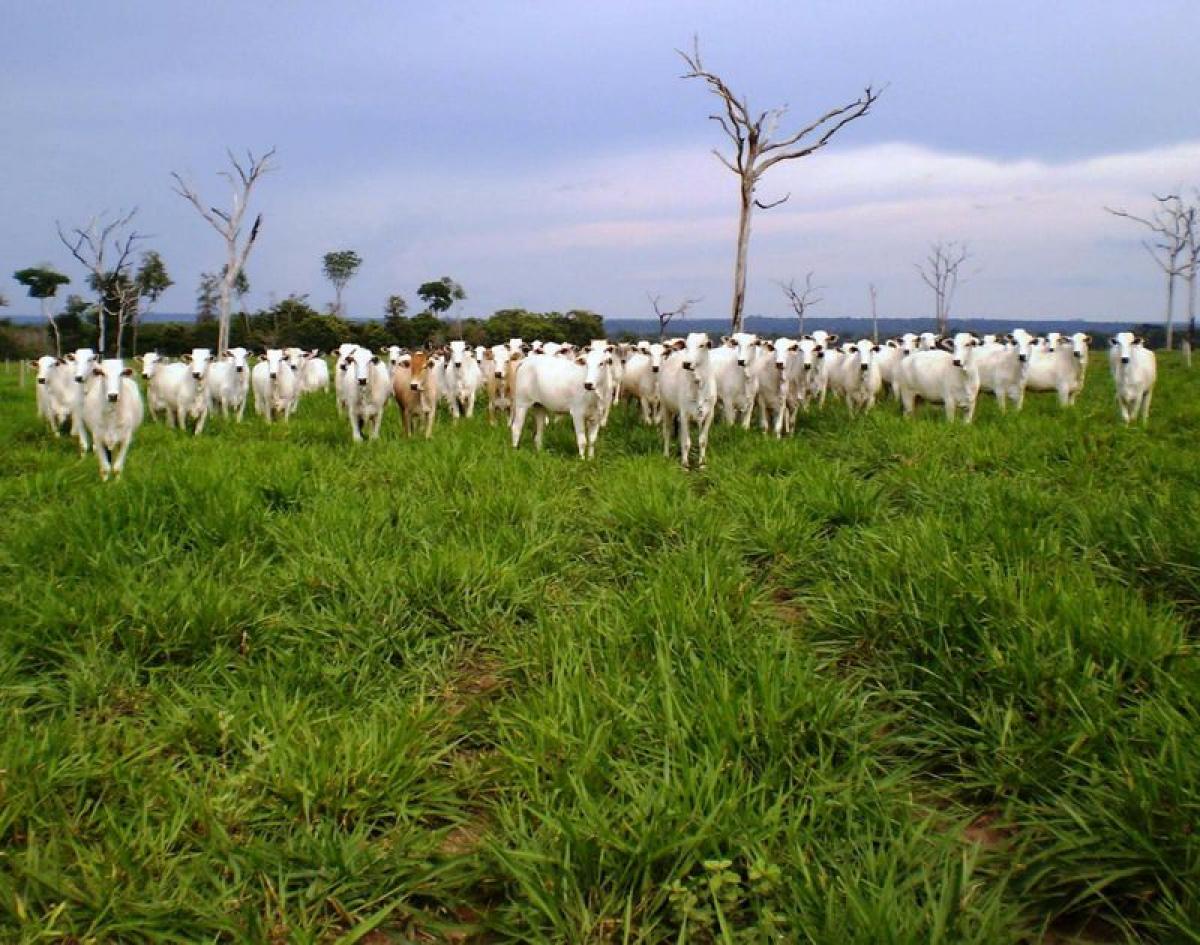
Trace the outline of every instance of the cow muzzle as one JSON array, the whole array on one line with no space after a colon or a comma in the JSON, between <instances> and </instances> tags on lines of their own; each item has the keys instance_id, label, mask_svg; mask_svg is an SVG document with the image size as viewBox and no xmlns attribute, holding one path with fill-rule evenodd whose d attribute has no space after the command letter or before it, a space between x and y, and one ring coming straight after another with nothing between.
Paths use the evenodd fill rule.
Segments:
<instances>
[{"instance_id":1,"label":"cow muzzle","mask_svg":"<svg viewBox=\"0 0 1200 945\"><path fill-rule=\"evenodd\" d=\"M1073 354L1074 358L1079 359L1081 360L1083 356L1082 352L1076 351Z\"/></svg>"},{"instance_id":2,"label":"cow muzzle","mask_svg":"<svg viewBox=\"0 0 1200 945\"><path fill-rule=\"evenodd\" d=\"M869 372L870 365L865 363L860 366L860 370L864 373Z\"/></svg>"},{"instance_id":3,"label":"cow muzzle","mask_svg":"<svg viewBox=\"0 0 1200 945\"><path fill-rule=\"evenodd\" d=\"M1019 362L1023 363L1027 363L1028 359L1028 355L1022 354L1018 356Z\"/></svg>"},{"instance_id":4,"label":"cow muzzle","mask_svg":"<svg viewBox=\"0 0 1200 945\"><path fill-rule=\"evenodd\" d=\"M119 397L118 393L108 393L107 398L110 403L116 403Z\"/></svg>"},{"instance_id":5,"label":"cow muzzle","mask_svg":"<svg viewBox=\"0 0 1200 945\"><path fill-rule=\"evenodd\" d=\"M502 371L496 371L494 374L495 379L503 379L504 375Z\"/></svg>"},{"instance_id":6,"label":"cow muzzle","mask_svg":"<svg viewBox=\"0 0 1200 945\"><path fill-rule=\"evenodd\" d=\"M686 361L681 364L682 369L688 371L692 371L694 366L691 362Z\"/></svg>"},{"instance_id":7,"label":"cow muzzle","mask_svg":"<svg viewBox=\"0 0 1200 945\"><path fill-rule=\"evenodd\" d=\"M272 372L269 376L271 380L275 380L278 376L276 372Z\"/></svg>"},{"instance_id":8,"label":"cow muzzle","mask_svg":"<svg viewBox=\"0 0 1200 945\"><path fill-rule=\"evenodd\" d=\"M244 373L245 369L245 367L240 365L236 367L236 373L240 374Z\"/></svg>"},{"instance_id":9,"label":"cow muzzle","mask_svg":"<svg viewBox=\"0 0 1200 945\"><path fill-rule=\"evenodd\" d=\"M954 358L952 361L953 366L958 367L962 367L963 363L962 359L958 358Z\"/></svg>"},{"instance_id":10,"label":"cow muzzle","mask_svg":"<svg viewBox=\"0 0 1200 945\"><path fill-rule=\"evenodd\" d=\"M743 358L737 360L738 366L743 368L747 366L747 360Z\"/></svg>"},{"instance_id":11,"label":"cow muzzle","mask_svg":"<svg viewBox=\"0 0 1200 945\"><path fill-rule=\"evenodd\" d=\"M368 379L364 378L357 379L358 386L363 387L367 386L367 380Z\"/></svg>"},{"instance_id":12,"label":"cow muzzle","mask_svg":"<svg viewBox=\"0 0 1200 945\"><path fill-rule=\"evenodd\" d=\"M660 367L656 365L655 365L651 367L651 371L656 374L660 372Z\"/></svg>"},{"instance_id":13,"label":"cow muzzle","mask_svg":"<svg viewBox=\"0 0 1200 945\"><path fill-rule=\"evenodd\" d=\"M1130 362L1130 357L1126 356L1122 356L1120 360L1121 364L1129 364Z\"/></svg>"},{"instance_id":14,"label":"cow muzzle","mask_svg":"<svg viewBox=\"0 0 1200 945\"><path fill-rule=\"evenodd\" d=\"M192 372L193 379L200 380L203 376L201 372L197 372Z\"/></svg>"},{"instance_id":15,"label":"cow muzzle","mask_svg":"<svg viewBox=\"0 0 1200 945\"><path fill-rule=\"evenodd\" d=\"M46 378L37 378L37 383L41 385L45 385L47 383Z\"/></svg>"},{"instance_id":16,"label":"cow muzzle","mask_svg":"<svg viewBox=\"0 0 1200 945\"><path fill-rule=\"evenodd\" d=\"M595 391L595 382L584 382L584 389L588 391Z\"/></svg>"},{"instance_id":17,"label":"cow muzzle","mask_svg":"<svg viewBox=\"0 0 1200 945\"><path fill-rule=\"evenodd\" d=\"M419 383L410 383L410 390L414 392L420 392L421 388Z\"/></svg>"}]
</instances>

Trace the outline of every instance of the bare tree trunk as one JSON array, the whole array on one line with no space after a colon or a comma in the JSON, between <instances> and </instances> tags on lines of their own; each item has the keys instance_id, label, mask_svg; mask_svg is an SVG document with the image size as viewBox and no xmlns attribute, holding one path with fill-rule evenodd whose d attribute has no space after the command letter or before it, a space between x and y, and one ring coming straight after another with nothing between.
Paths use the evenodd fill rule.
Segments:
<instances>
[{"instance_id":1,"label":"bare tree trunk","mask_svg":"<svg viewBox=\"0 0 1200 945\"><path fill-rule=\"evenodd\" d=\"M124 313L118 312L116 340L116 347L115 356L119 358L123 357L123 338L125 323Z\"/></svg>"},{"instance_id":2,"label":"bare tree trunk","mask_svg":"<svg viewBox=\"0 0 1200 945\"><path fill-rule=\"evenodd\" d=\"M1196 302L1196 270L1194 265L1187 274L1187 296L1188 330L1184 340L1184 360L1187 367L1191 368L1191 355L1195 340Z\"/></svg>"},{"instance_id":3,"label":"bare tree trunk","mask_svg":"<svg viewBox=\"0 0 1200 945\"><path fill-rule=\"evenodd\" d=\"M138 354L138 336L140 321L141 320L140 313L135 312L132 323L131 356L136 358Z\"/></svg>"},{"instance_id":4,"label":"bare tree trunk","mask_svg":"<svg viewBox=\"0 0 1200 945\"><path fill-rule=\"evenodd\" d=\"M98 334L98 347L100 359L105 356L106 340L106 320L107 313L106 306L102 297L97 304Z\"/></svg>"},{"instance_id":5,"label":"bare tree trunk","mask_svg":"<svg viewBox=\"0 0 1200 945\"><path fill-rule=\"evenodd\" d=\"M1173 349L1173 317L1175 282L1175 271L1169 270L1167 276L1167 293L1165 327L1166 333L1166 338L1165 347L1169 351Z\"/></svg>"},{"instance_id":6,"label":"bare tree trunk","mask_svg":"<svg viewBox=\"0 0 1200 945\"><path fill-rule=\"evenodd\" d=\"M871 305L872 327L872 335L873 343L877 345L879 341L878 325L877 318L877 291L875 286L872 282L869 287Z\"/></svg>"},{"instance_id":7,"label":"bare tree trunk","mask_svg":"<svg viewBox=\"0 0 1200 945\"><path fill-rule=\"evenodd\" d=\"M748 186L743 182L740 206L731 318L731 333L743 332L747 258L753 207L753 185Z\"/></svg>"},{"instance_id":8,"label":"bare tree trunk","mask_svg":"<svg viewBox=\"0 0 1200 945\"><path fill-rule=\"evenodd\" d=\"M49 325L52 331L54 339L56 356L61 358L62 354L60 333L54 316L51 307L51 300L48 296L41 299L43 314Z\"/></svg>"}]
</instances>

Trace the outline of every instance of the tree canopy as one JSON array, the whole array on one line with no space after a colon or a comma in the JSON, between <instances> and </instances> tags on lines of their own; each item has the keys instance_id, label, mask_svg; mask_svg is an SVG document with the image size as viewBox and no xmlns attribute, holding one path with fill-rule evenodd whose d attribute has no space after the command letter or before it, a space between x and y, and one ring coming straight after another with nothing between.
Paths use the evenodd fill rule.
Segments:
<instances>
[{"instance_id":1,"label":"tree canopy","mask_svg":"<svg viewBox=\"0 0 1200 945\"><path fill-rule=\"evenodd\" d=\"M417 291L418 296L424 301L429 311L438 314L448 311L455 302L463 300L467 297L464 288L449 276L444 276L439 279L422 284Z\"/></svg>"},{"instance_id":2,"label":"tree canopy","mask_svg":"<svg viewBox=\"0 0 1200 945\"><path fill-rule=\"evenodd\" d=\"M54 298L60 286L70 283L70 278L47 265L42 265L19 270L13 273L14 280L28 289L28 295L33 298L41 299Z\"/></svg>"}]
</instances>

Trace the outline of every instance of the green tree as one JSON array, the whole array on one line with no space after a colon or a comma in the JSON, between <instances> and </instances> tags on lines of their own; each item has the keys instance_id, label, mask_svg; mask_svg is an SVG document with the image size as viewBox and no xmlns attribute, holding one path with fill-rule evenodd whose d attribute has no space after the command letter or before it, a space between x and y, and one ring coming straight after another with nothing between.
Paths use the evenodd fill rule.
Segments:
<instances>
[{"instance_id":1,"label":"green tree","mask_svg":"<svg viewBox=\"0 0 1200 945\"><path fill-rule=\"evenodd\" d=\"M408 309L408 303L403 297L397 294L393 294L388 297L384 308L385 314L385 318L399 318L404 316Z\"/></svg>"},{"instance_id":2,"label":"green tree","mask_svg":"<svg viewBox=\"0 0 1200 945\"><path fill-rule=\"evenodd\" d=\"M147 302L145 313L135 308L132 321L132 353L135 357L138 353L138 333L143 314L148 314L164 292L174 284L167 271L161 256L157 251L151 250L143 253L141 263L134 277L139 297Z\"/></svg>"},{"instance_id":3,"label":"green tree","mask_svg":"<svg viewBox=\"0 0 1200 945\"><path fill-rule=\"evenodd\" d=\"M221 288L228 269L227 265L222 267L221 274L202 273L197 291L196 308L196 321L202 323L219 320ZM231 285L231 293L237 296L239 303L250 290L250 286L244 270L240 270Z\"/></svg>"},{"instance_id":4,"label":"green tree","mask_svg":"<svg viewBox=\"0 0 1200 945\"><path fill-rule=\"evenodd\" d=\"M357 272L362 263L361 257L353 250L327 252L323 258L323 270L326 277L331 283L335 290L335 300L333 306L333 314L340 316L343 314L342 305L342 294L345 287Z\"/></svg>"},{"instance_id":5,"label":"green tree","mask_svg":"<svg viewBox=\"0 0 1200 945\"><path fill-rule=\"evenodd\" d=\"M67 297L63 310L56 319L62 340L64 349L68 351L81 347L93 346L98 339L93 316L94 305L75 293Z\"/></svg>"},{"instance_id":6,"label":"green tree","mask_svg":"<svg viewBox=\"0 0 1200 945\"><path fill-rule=\"evenodd\" d=\"M62 348L60 332L52 311L52 300L61 286L70 283L69 277L57 271L47 264L31 267L14 272L13 277L18 283L27 288L29 296L40 300L43 315L46 319L53 333L57 357L62 357Z\"/></svg>"},{"instance_id":7,"label":"green tree","mask_svg":"<svg viewBox=\"0 0 1200 945\"><path fill-rule=\"evenodd\" d=\"M418 296L425 302L428 311L438 315L446 312L458 301L464 300L467 296L463 287L449 277L445 276L440 279L422 284L417 291Z\"/></svg>"}]
</instances>

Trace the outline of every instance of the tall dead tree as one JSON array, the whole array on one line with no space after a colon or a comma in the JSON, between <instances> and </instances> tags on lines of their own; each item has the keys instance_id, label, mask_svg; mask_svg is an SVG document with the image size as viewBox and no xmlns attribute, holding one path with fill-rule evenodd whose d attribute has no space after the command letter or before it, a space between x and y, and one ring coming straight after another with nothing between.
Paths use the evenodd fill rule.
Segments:
<instances>
[{"instance_id":1,"label":"tall dead tree","mask_svg":"<svg viewBox=\"0 0 1200 945\"><path fill-rule=\"evenodd\" d=\"M872 328L872 339L875 344L879 343L877 307L877 290L874 283L869 283L869 291L871 308Z\"/></svg>"},{"instance_id":2,"label":"tall dead tree","mask_svg":"<svg viewBox=\"0 0 1200 945\"><path fill-rule=\"evenodd\" d=\"M261 212L256 216L247 238L242 239L243 220L255 185L262 175L273 169L271 161L275 154L275 147L258 157L248 151L244 163L230 151L226 151L233 170L219 172L230 184L233 190L231 210L227 211L211 206L207 207L194 190L177 171L171 174L176 183L175 192L190 202L205 220L220 234L226 245L226 260L218 288L218 350L223 351L229 347L231 309L231 300L238 277L242 272L259 233L262 220Z\"/></svg>"},{"instance_id":3,"label":"tall dead tree","mask_svg":"<svg viewBox=\"0 0 1200 945\"><path fill-rule=\"evenodd\" d=\"M810 271L806 274L804 287L796 287L796 279L790 279L786 283L781 281L778 283L799 321L799 332L802 337L805 333L805 323L808 310L824 300L817 293L824 287L813 284L814 273Z\"/></svg>"},{"instance_id":4,"label":"tall dead tree","mask_svg":"<svg viewBox=\"0 0 1200 945\"><path fill-rule=\"evenodd\" d=\"M108 354L108 338L107 325L110 315L116 317L119 337L123 319L127 317L126 287L132 284L129 271L133 261L133 249L144 236L129 228L137 212L136 208L126 213L121 213L111 221L105 220L106 214L93 217L86 227L77 227L66 233L60 223L56 221L57 235L73 256L89 273L88 280L90 287L97 293L98 351L101 358ZM115 355L121 356L118 340Z\"/></svg>"},{"instance_id":5,"label":"tall dead tree","mask_svg":"<svg viewBox=\"0 0 1200 945\"><path fill-rule=\"evenodd\" d=\"M790 195L765 203L756 199L756 190L763 175L776 164L809 156L826 145L846 124L867 114L882 92L868 85L862 96L853 102L833 109L811 123L792 133L783 133L776 139L779 123L788 110L786 105L757 113L753 112L746 97L738 97L719 76L703 67L697 37L691 54L677 50L689 69L681 78L702 80L710 92L720 100L723 111L708 117L719 124L735 149L731 157L714 148L713 152L723 165L739 177L739 216L732 305L732 332L742 331L745 296L747 257L753 209L767 210L786 202Z\"/></svg>"},{"instance_id":6,"label":"tall dead tree","mask_svg":"<svg viewBox=\"0 0 1200 945\"><path fill-rule=\"evenodd\" d=\"M914 264L923 281L933 290L935 297L936 332L944 336L948 330L952 301L960 279L959 273L961 266L970 256L967 244L953 241L943 243L939 241L932 244L925 262Z\"/></svg>"},{"instance_id":7,"label":"tall dead tree","mask_svg":"<svg viewBox=\"0 0 1200 945\"><path fill-rule=\"evenodd\" d=\"M1196 283L1200 262L1200 190L1195 195L1196 202L1188 207L1186 218L1186 241L1183 256L1183 277L1187 285L1187 308L1188 330L1184 340L1184 361L1190 369L1192 352L1195 342L1196 302Z\"/></svg>"},{"instance_id":8,"label":"tall dead tree","mask_svg":"<svg viewBox=\"0 0 1200 945\"><path fill-rule=\"evenodd\" d=\"M646 293L659 324L659 340L663 341L667 328L674 319L686 317L691 306L700 302L702 298L686 298L672 309L663 309L661 302L661 296Z\"/></svg>"},{"instance_id":9,"label":"tall dead tree","mask_svg":"<svg viewBox=\"0 0 1200 945\"><path fill-rule=\"evenodd\" d=\"M1169 351L1173 345L1173 326L1175 282L1178 277L1186 275L1186 267L1180 263L1188 244L1189 213L1180 196L1175 193L1164 196L1153 195L1158 205L1150 218L1144 218L1119 209L1105 207L1106 211L1116 216L1134 221L1146 227L1154 234L1151 239L1142 241L1143 246L1164 274L1167 281L1167 291L1165 321L1166 347Z\"/></svg>"}]
</instances>

